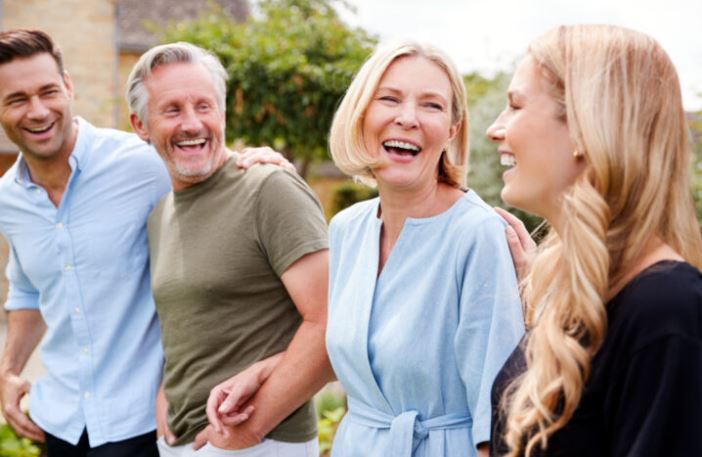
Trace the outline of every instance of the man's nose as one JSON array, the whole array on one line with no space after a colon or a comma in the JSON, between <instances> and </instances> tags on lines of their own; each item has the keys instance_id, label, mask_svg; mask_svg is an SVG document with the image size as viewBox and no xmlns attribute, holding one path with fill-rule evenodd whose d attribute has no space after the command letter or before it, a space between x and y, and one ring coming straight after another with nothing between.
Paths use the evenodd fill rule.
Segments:
<instances>
[{"instance_id":1,"label":"man's nose","mask_svg":"<svg viewBox=\"0 0 702 457\"><path fill-rule=\"evenodd\" d=\"M37 96L32 96L29 101L29 108L28 117L32 119L40 120L46 118L50 112L42 100Z\"/></svg>"}]
</instances>

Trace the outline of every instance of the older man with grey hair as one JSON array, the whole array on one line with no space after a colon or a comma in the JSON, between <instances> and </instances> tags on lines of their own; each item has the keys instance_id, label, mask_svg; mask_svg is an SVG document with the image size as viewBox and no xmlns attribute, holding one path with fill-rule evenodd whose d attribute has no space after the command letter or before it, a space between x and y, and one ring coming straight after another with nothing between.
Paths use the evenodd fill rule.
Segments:
<instances>
[{"instance_id":1,"label":"older man with grey hair","mask_svg":"<svg viewBox=\"0 0 702 457\"><path fill-rule=\"evenodd\" d=\"M207 52L186 42L157 46L142 56L129 77L127 96L131 112L130 121L139 136L154 146L166 164L174 189L161 200L149 217L148 230L153 293L160 320L165 359L163 390L157 413L160 434L159 449L162 456L191 456L204 441L208 444L196 455L222 455L222 449L241 450L235 455L258 456L317 456L316 418L310 397L332 377L324 345L328 265L326 227L320 206L311 189L296 175L276 167L259 166L243 171L234 165L236 154L226 148L224 140L226 73L218 60ZM211 389L254 364L265 364L267 378L244 407L248 421L217 430L208 423L205 407Z\"/></svg>"}]
</instances>

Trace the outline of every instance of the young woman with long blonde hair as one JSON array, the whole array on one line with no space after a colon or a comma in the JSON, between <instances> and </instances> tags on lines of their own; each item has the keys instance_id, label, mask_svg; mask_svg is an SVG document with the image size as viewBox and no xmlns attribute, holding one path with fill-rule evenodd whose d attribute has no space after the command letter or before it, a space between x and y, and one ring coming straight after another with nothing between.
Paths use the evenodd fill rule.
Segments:
<instances>
[{"instance_id":1,"label":"young woman with long blonde hair","mask_svg":"<svg viewBox=\"0 0 702 457\"><path fill-rule=\"evenodd\" d=\"M659 44L644 34L619 27L582 25L556 28L533 42L514 76L508 94L508 105L488 131L488 137L498 144L502 163L510 167L504 174L503 200L512 205L544 217L553 229L540 246L522 284L528 333L499 374L493 389L494 416L491 454L513 456L702 456L702 266L702 240L693 207L689 185L688 134L677 75L671 61ZM527 258L530 245L522 225L509 217L508 238L516 260Z\"/></svg>"}]
</instances>

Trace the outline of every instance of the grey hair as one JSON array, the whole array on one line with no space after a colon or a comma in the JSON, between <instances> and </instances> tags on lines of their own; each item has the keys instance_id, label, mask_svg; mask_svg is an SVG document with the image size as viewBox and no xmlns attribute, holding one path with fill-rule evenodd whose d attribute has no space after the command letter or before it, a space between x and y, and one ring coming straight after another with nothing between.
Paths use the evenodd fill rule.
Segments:
<instances>
[{"instance_id":1,"label":"grey hair","mask_svg":"<svg viewBox=\"0 0 702 457\"><path fill-rule=\"evenodd\" d=\"M130 112L135 114L142 122L146 122L146 109L149 95L144 83L155 68L176 63L189 63L202 65L210 74L216 93L218 107L224 113L226 108L225 104L227 72L216 56L204 49L187 42L177 42L153 47L142 55L132 70L127 81L126 99Z\"/></svg>"}]
</instances>

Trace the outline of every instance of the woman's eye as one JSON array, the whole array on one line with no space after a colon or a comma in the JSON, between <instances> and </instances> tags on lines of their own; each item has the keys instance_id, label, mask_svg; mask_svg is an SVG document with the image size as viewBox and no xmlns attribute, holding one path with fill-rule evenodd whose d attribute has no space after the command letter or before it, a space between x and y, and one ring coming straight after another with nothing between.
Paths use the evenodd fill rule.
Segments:
<instances>
[{"instance_id":1,"label":"woman's eye","mask_svg":"<svg viewBox=\"0 0 702 457\"><path fill-rule=\"evenodd\" d=\"M382 96L378 98L381 102L382 101L393 103L398 103L399 101L400 100L396 97L392 96Z\"/></svg>"}]
</instances>

